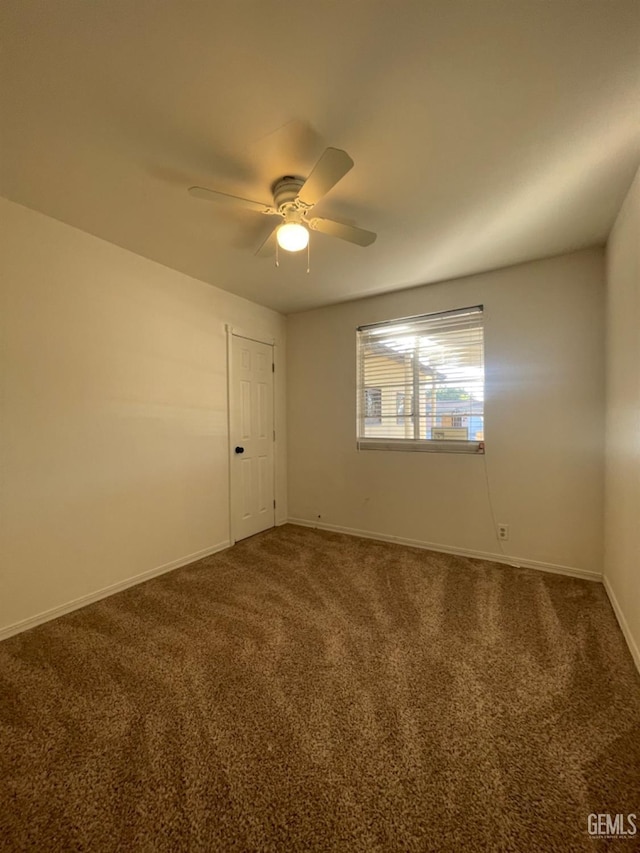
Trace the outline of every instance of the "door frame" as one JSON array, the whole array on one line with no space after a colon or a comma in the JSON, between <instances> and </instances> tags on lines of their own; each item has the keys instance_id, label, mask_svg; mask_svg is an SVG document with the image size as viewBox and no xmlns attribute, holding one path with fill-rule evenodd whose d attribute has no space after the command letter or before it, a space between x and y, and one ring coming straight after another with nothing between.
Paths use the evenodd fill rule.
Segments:
<instances>
[{"instance_id":1,"label":"door frame","mask_svg":"<svg viewBox=\"0 0 640 853\"><path fill-rule=\"evenodd\" d=\"M276 372L275 367L277 346L274 338L259 335L229 324L225 324L226 334L227 376L227 434L228 456L228 495L229 517L229 540L232 546L236 543L234 527L232 492L232 466L235 454L232 445L231 423L232 415L233 350L232 341L233 337L242 338L273 347L272 348L273 379L272 386L273 429L274 433L273 448L273 481L274 503L274 528L276 524L276 514L277 504L276 497L278 484L277 479L277 452L278 432L276 428Z\"/></svg>"}]
</instances>

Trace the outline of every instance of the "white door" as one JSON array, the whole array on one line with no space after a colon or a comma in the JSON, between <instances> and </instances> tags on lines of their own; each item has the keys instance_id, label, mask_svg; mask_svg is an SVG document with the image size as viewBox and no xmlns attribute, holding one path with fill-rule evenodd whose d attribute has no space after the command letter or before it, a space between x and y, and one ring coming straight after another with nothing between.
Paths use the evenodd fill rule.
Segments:
<instances>
[{"instance_id":1,"label":"white door","mask_svg":"<svg viewBox=\"0 0 640 853\"><path fill-rule=\"evenodd\" d=\"M274 466L273 366L273 346L237 336L233 334L231 340L230 389L230 451L231 531L233 541L238 541L275 525Z\"/></svg>"}]
</instances>

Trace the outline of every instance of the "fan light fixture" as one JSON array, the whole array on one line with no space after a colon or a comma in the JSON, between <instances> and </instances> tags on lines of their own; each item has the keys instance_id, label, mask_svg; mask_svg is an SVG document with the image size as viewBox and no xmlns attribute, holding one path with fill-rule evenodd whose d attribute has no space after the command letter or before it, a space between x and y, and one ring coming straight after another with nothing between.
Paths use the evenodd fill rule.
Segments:
<instances>
[{"instance_id":1,"label":"fan light fixture","mask_svg":"<svg viewBox=\"0 0 640 853\"><path fill-rule=\"evenodd\" d=\"M279 246L286 251L295 252L300 251L307 247L309 240L309 230L303 225L296 222L286 222L277 229L277 241Z\"/></svg>"},{"instance_id":2,"label":"fan light fixture","mask_svg":"<svg viewBox=\"0 0 640 853\"><path fill-rule=\"evenodd\" d=\"M306 178L290 174L282 176L274 182L271 188L273 203L266 204L204 187L193 186L189 188L190 195L197 198L237 206L256 213L268 216L274 224L269 234L256 253L257 256L266 256L276 252L276 266L279 266L278 253L280 249L294 253L306 249L309 253L311 229L362 247L371 245L376 239L376 233L332 220L310 215L313 208L353 167L353 160L344 150L327 147Z\"/></svg>"}]
</instances>

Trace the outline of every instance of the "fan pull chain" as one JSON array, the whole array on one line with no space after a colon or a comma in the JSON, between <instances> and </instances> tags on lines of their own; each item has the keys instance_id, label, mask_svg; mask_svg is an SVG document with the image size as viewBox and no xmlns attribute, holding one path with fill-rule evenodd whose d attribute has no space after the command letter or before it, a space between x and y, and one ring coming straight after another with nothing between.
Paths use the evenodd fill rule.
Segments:
<instances>
[{"instance_id":1,"label":"fan pull chain","mask_svg":"<svg viewBox=\"0 0 640 853\"><path fill-rule=\"evenodd\" d=\"M308 275L310 272L310 240L309 238L307 245L307 269L306 271Z\"/></svg>"},{"instance_id":2,"label":"fan pull chain","mask_svg":"<svg viewBox=\"0 0 640 853\"><path fill-rule=\"evenodd\" d=\"M279 266L279 245L276 239L276 248L275 263L275 267L278 268Z\"/></svg>"}]
</instances>

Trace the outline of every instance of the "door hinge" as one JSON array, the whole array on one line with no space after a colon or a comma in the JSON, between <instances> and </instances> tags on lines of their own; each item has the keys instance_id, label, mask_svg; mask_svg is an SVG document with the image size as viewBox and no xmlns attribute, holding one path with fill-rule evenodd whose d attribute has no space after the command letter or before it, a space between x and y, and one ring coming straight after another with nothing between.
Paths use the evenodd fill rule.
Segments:
<instances>
[{"instance_id":1,"label":"door hinge","mask_svg":"<svg viewBox=\"0 0 640 853\"><path fill-rule=\"evenodd\" d=\"M276 501L274 498L273 504L274 510L276 507Z\"/></svg>"},{"instance_id":2,"label":"door hinge","mask_svg":"<svg viewBox=\"0 0 640 853\"><path fill-rule=\"evenodd\" d=\"M274 443L276 439L276 433L274 429L273 431L273 439Z\"/></svg>"},{"instance_id":3,"label":"door hinge","mask_svg":"<svg viewBox=\"0 0 640 853\"><path fill-rule=\"evenodd\" d=\"M275 371L275 364L276 363L272 362L272 373L276 372Z\"/></svg>"}]
</instances>

